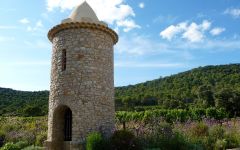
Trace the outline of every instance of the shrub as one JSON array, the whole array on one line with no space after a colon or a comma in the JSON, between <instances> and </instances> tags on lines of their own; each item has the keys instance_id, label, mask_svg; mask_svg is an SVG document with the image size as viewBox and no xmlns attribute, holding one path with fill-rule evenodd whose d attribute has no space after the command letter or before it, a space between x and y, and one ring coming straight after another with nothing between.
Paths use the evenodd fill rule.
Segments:
<instances>
[{"instance_id":1,"label":"shrub","mask_svg":"<svg viewBox=\"0 0 240 150\"><path fill-rule=\"evenodd\" d=\"M47 133L45 132L43 132L39 134L36 136L36 139L35 144L39 146L42 146L44 142L47 138Z\"/></svg>"},{"instance_id":2,"label":"shrub","mask_svg":"<svg viewBox=\"0 0 240 150\"><path fill-rule=\"evenodd\" d=\"M28 143L24 141L20 141L14 144L13 142L6 143L0 150L20 150L27 146L28 144Z\"/></svg>"},{"instance_id":3,"label":"shrub","mask_svg":"<svg viewBox=\"0 0 240 150\"><path fill-rule=\"evenodd\" d=\"M146 142L144 145L145 148L159 148L165 150L169 150L171 149L176 150L174 149L183 150L190 149L193 147L187 140L184 135L177 131L173 130L173 126L171 124L164 122L162 122L154 126L154 130L147 135L142 141Z\"/></svg>"},{"instance_id":4,"label":"shrub","mask_svg":"<svg viewBox=\"0 0 240 150\"><path fill-rule=\"evenodd\" d=\"M218 109L214 107L211 107L206 109L206 114L208 118L213 118L219 120L223 119L228 117L228 113L224 110L226 109L220 108L218 108Z\"/></svg>"},{"instance_id":5,"label":"shrub","mask_svg":"<svg viewBox=\"0 0 240 150\"><path fill-rule=\"evenodd\" d=\"M117 130L119 131L115 131L110 140L111 144L111 149L118 150L140 150L142 149L137 140L132 132L125 130Z\"/></svg>"},{"instance_id":6,"label":"shrub","mask_svg":"<svg viewBox=\"0 0 240 150\"><path fill-rule=\"evenodd\" d=\"M224 139L226 139L227 143L227 148L235 148L240 146L240 138L239 133L235 130L234 129L224 135Z\"/></svg>"},{"instance_id":7,"label":"shrub","mask_svg":"<svg viewBox=\"0 0 240 150\"><path fill-rule=\"evenodd\" d=\"M173 132L171 124L165 122L161 122L163 123L160 123L156 130L158 135L158 136L166 138L171 138L173 136Z\"/></svg>"},{"instance_id":8,"label":"shrub","mask_svg":"<svg viewBox=\"0 0 240 150\"><path fill-rule=\"evenodd\" d=\"M87 140L86 149L89 150L96 150L100 148L102 143L103 143L103 139L100 133L94 132L92 133L91 133L87 136Z\"/></svg>"},{"instance_id":9,"label":"shrub","mask_svg":"<svg viewBox=\"0 0 240 150\"><path fill-rule=\"evenodd\" d=\"M145 141L146 141L149 148L157 147L161 147L170 141L168 140L171 139L173 137L173 133L172 126L171 127L170 123L165 122L161 122L154 125L155 124L149 124L149 129L151 129L150 131L147 135Z\"/></svg>"},{"instance_id":10,"label":"shrub","mask_svg":"<svg viewBox=\"0 0 240 150\"><path fill-rule=\"evenodd\" d=\"M217 118L217 109L213 107L208 108L206 110L206 114L208 118Z\"/></svg>"},{"instance_id":11,"label":"shrub","mask_svg":"<svg viewBox=\"0 0 240 150\"><path fill-rule=\"evenodd\" d=\"M227 145L227 141L224 139L220 140L217 140L214 147L215 150L225 150Z\"/></svg>"},{"instance_id":12,"label":"shrub","mask_svg":"<svg viewBox=\"0 0 240 150\"><path fill-rule=\"evenodd\" d=\"M19 149L13 142L9 142L5 144L0 150L19 150Z\"/></svg>"},{"instance_id":13,"label":"shrub","mask_svg":"<svg viewBox=\"0 0 240 150\"><path fill-rule=\"evenodd\" d=\"M9 142L5 144L0 150L19 150L16 145L12 142Z\"/></svg>"},{"instance_id":14,"label":"shrub","mask_svg":"<svg viewBox=\"0 0 240 150\"><path fill-rule=\"evenodd\" d=\"M191 128L191 132L193 136L197 137L201 137L209 135L208 134L208 126L202 122L198 123L194 126Z\"/></svg>"},{"instance_id":15,"label":"shrub","mask_svg":"<svg viewBox=\"0 0 240 150\"><path fill-rule=\"evenodd\" d=\"M194 149L198 149L196 148L195 148L193 144L189 143L187 140L181 133L175 132L171 139L169 139L169 143L168 147L166 147L167 150L170 149L177 150L181 150Z\"/></svg>"},{"instance_id":16,"label":"shrub","mask_svg":"<svg viewBox=\"0 0 240 150\"><path fill-rule=\"evenodd\" d=\"M22 112L23 116L27 117L34 116L41 116L45 114L43 113L42 110L39 106L35 105L36 106L28 105L24 107Z\"/></svg>"},{"instance_id":17,"label":"shrub","mask_svg":"<svg viewBox=\"0 0 240 150\"><path fill-rule=\"evenodd\" d=\"M216 125L214 126L209 130L209 134L210 138L211 138L215 141L214 142L218 140L219 138L220 140L224 138L224 134L225 132L224 128L220 125Z\"/></svg>"},{"instance_id":18,"label":"shrub","mask_svg":"<svg viewBox=\"0 0 240 150\"><path fill-rule=\"evenodd\" d=\"M20 149L24 148L24 147L28 146L28 142L26 141L20 141L14 144Z\"/></svg>"},{"instance_id":19,"label":"shrub","mask_svg":"<svg viewBox=\"0 0 240 150\"><path fill-rule=\"evenodd\" d=\"M189 112L189 113L191 117L191 119L200 121L200 119L201 121L203 117L206 116L206 112L205 109L201 108L192 108Z\"/></svg>"}]
</instances>

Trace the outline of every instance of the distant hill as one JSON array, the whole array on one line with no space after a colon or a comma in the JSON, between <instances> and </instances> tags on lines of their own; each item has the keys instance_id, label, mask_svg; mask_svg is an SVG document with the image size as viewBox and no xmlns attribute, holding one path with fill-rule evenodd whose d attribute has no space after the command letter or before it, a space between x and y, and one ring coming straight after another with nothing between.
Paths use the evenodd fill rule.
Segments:
<instances>
[{"instance_id":1,"label":"distant hill","mask_svg":"<svg viewBox=\"0 0 240 150\"><path fill-rule=\"evenodd\" d=\"M48 108L48 101L49 91L27 92L29 91L19 91L7 88L0 88L0 115L8 115L12 116L19 115L21 116L26 113L32 114L38 116L47 114Z\"/></svg>"},{"instance_id":2,"label":"distant hill","mask_svg":"<svg viewBox=\"0 0 240 150\"><path fill-rule=\"evenodd\" d=\"M240 64L232 64L228 65L207 66L194 69L174 75L138 84L115 88L115 96L116 110L129 109L139 106L148 106L157 105L161 108L179 108L188 109L191 107L223 107L233 115L240 115ZM4 88L0 88L0 115L26 115L30 114L39 115L43 115L47 114L47 106L49 91L30 92L18 91Z\"/></svg>"},{"instance_id":3,"label":"distant hill","mask_svg":"<svg viewBox=\"0 0 240 150\"><path fill-rule=\"evenodd\" d=\"M164 108L178 108L201 107L205 108L208 107L223 107L233 115L236 114L240 115L240 64L232 64L228 65L207 66L194 69L174 75L134 85L127 86L123 87L117 87L115 93L116 103L118 107L133 107L139 105L158 105Z\"/></svg>"}]
</instances>

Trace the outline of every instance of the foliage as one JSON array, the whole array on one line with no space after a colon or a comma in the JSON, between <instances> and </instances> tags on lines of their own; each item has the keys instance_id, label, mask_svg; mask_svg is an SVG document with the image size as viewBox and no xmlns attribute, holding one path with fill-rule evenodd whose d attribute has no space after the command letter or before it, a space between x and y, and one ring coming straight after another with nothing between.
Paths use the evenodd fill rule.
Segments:
<instances>
[{"instance_id":1,"label":"foliage","mask_svg":"<svg viewBox=\"0 0 240 150\"><path fill-rule=\"evenodd\" d=\"M35 143L37 146L41 146L45 143L44 142L47 138L47 132L43 131L42 132L37 134L35 139L36 139Z\"/></svg>"},{"instance_id":2,"label":"foliage","mask_svg":"<svg viewBox=\"0 0 240 150\"><path fill-rule=\"evenodd\" d=\"M239 116L240 114L240 109L239 111L240 105L240 92L238 90L229 88L224 88L220 90L215 93L215 98L216 106L219 107L225 108L231 115L232 113L232 116Z\"/></svg>"},{"instance_id":3,"label":"foliage","mask_svg":"<svg viewBox=\"0 0 240 150\"><path fill-rule=\"evenodd\" d=\"M195 120L187 120L184 122L176 121L173 123L167 123L164 118L152 117L147 117L149 114L145 116L147 121L136 119L132 120L130 119L126 120L126 131L121 130L121 123L117 121L116 129L120 131L116 131L113 135L113 137L109 139L102 138L102 142L98 148L100 150L107 150L114 149L113 146L115 146L122 142L127 142L132 141L136 142L136 150L138 146L144 149L177 149L197 149L195 150L202 149L211 150L215 149L218 150L223 149L240 147L240 118L220 120L209 118L203 118L202 121ZM42 141L46 140L47 126L47 121L46 117L0 117L0 130L1 134L5 136L5 144L5 148L11 147L12 148L16 147L22 143L18 144L17 145L18 141L27 141L28 145L37 145L42 146ZM28 146L25 150L36 149L43 149L40 147ZM137 114L134 118L140 114L144 116L144 114L144 112L133 112ZM129 116L128 111L124 115ZM124 133L118 134L121 131ZM125 132L130 132L130 133L125 134ZM133 140L130 139L134 136Z\"/></svg>"},{"instance_id":4,"label":"foliage","mask_svg":"<svg viewBox=\"0 0 240 150\"><path fill-rule=\"evenodd\" d=\"M94 133L90 133L87 137L86 149L89 150L95 150L102 149L99 147L101 147L103 143L103 139L101 134L96 132L92 132Z\"/></svg>"},{"instance_id":5,"label":"foliage","mask_svg":"<svg viewBox=\"0 0 240 150\"><path fill-rule=\"evenodd\" d=\"M211 107L212 108L202 109L198 109L196 108L187 110L183 109L156 109L141 111L138 112L134 111L133 112L127 111L120 111L116 112L116 120L121 123L127 122L130 121L143 121L147 122L153 119L159 118L157 119L163 119L170 123L178 121L183 122L184 122L190 119L191 120L199 120L199 121L206 117L211 118L217 119L219 120L224 118L228 118L228 116L227 112L223 109L219 109Z\"/></svg>"},{"instance_id":6,"label":"foliage","mask_svg":"<svg viewBox=\"0 0 240 150\"><path fill-rule=\"evenodd\" d=\"M191 132L193 136L197 137L201 137L208 136L208 126L202 122L198 123L197 123L195 127L194 125L191 129Z\"/></svg>"},{"instance_id":7,"label":"foliage","mask_svg":"<svg viewBox=\"0 0 240 150\"><path fill-rule=\"evenodd\" d=\"M0 150L19 150L19 149L14 143L10 142L8 143L6 143Z\"/></svg>"},{"instance_id":8,"label":"foliage","mask_svg":"<svg viewBox=\"0 0 240 150\"><path fill-rule=\"evenodd\" d=\"M15 143L19 141L27 141L31 146L31 144L35 144L41 146L42 146L44 140L46 140L47 128L47 118L45 117L0 117L0 130L1 134L0 136L3 135L4 139L3 143L6 143L11 142Z\"/></svg>"},{"instance_id":9,"label":"foliage","mask_svg":"<svg viewBox=\"0 0 240 150\"><path fill-rule=\"evenodd\" d=\"M118 130L116 131L115 131L110 140L111 142L111 148L115 150L140 150L142 149L137 140L132 132L125 130Z\"/></svg>"},{"instance_id":10,"label":"foliage","mask_svg":"<svg viewBox=\"0 0 240 150\"><path fill-rule=\"evenodd\" d=\"M116 131L109 140L95 137L92 143L100 143L98 149L140 149L138 141L143 148L170 149L223 149L240 147L240 120L236 118L240 113L240 64L200 67L189 71L139 84L115 88L115 97L116 111L116 117L118 129L121 129L123 125L126 130ZM13 89L0 88L0 146L5 144L0 150L4 149L16 149L22 146L20 141L27 141L28 145L36 145L41 146L46 137L47 131L47 117L13 117L16 116L37 116L46 115L48 110L48 101L49 91L32 92L11 90ZM24 149L41 149L41 147L30 146ZM230 120L233 116L236 119Z\"/></svg>"},{"instance_id":11,"label":"foliage","mask_svg":"<svg viewBox=\"0 0 240 150\"><path fill-rule=\"evenodd\" d=\"M134 110L141 111L154 108L163 109L182 109L187 110L196 108L200 109L211 108L222 108L229 113L230 117L240 116L240 64L232 64L228 65L210 66L196 68L185 72L170 76L149 81L143 83L115 88L115 98L116 110ZM46 115L48 110L48 101L49 91L44 91L32 92L11 90L13 89L0 88L0 116L35 116ZM196 119L200 119L201 114L195 114ZM221 119L221 116L216 116ZM167 115L171 117L171 114Z\"/></svg>"},{"instance_id":12,"label":"foliage","mask_svg":"<svg viewBox=\"0 0 240 150\"><path fill-rule=\"evenodd\" d=\"M30 92L24 91L20 91L4 88L0 88L0 116L35 116L46 115L48 110L48 100L49 92L47 91Z\"/></svg>"},{"instance_id":13,"label":"foliage","mask_svg":"<svg viewBox=\"0 0 240 150\"><path fill-rule=\"evenodd\" d=\"M213 126L209 131L209 135L210 137L213 141L217 141L218 139L222 140L224 137L225 131L223 127L224 126L218 125Z\"/></svg>"},{"instance_id":14,"label":"foliage","mask_svg":"<svg viewBox=\"0 0 240 150\"><path fill-rule=\"evenodd\" d=\"M7 143L1 148L0 149L1 150L21 150L28 145L28 143L24 141L20 141L16 143L15 144L11 142Z\"/></svg>"},{"instance_id":15,"label":"foliage","mask_svg":"<svg viewBox=\"0 0 240 150\"><path fill-rule=\"evenodd\" d=\"M116 88L115 93L115 98L117 110L132 110L136 107L138 111L140 106L146 106L155 105L156 102L158 107L169 109L191 109L192 107L203 108L213 107L220 108L224 108L230 115L230 117L236 116L240 116L240 97L240 64L230 64L232 65L227 65L211 66L201 67L188 71L174 75L162 78L138 84L121 87ZM155 103L144 103L142 102L147 99L148 100L155 101Z\"/></svg>"},{"instance_id":16,"label":"foliage","mask_svg":"<svg viewBox=\"0 0 240 150\"><path fill-rule=\"evenodd\" d=\"M4 132L0 130L0 146L1 148L4 144L5 140L5 133Z\"/></svg>"},{"instance_id":17,"label":"foliage","mask_svg":"<svg viewBox=\"0 0 240 150\"><path fill-rule=\"evenodd\" d=\"M23 108L22 112L25 117L42 116L44 115L44 114L39 106L35 105L27 105L27 106Z\"/></svg>"},{"instance_id":18,"label":"foliage","mask_svg":"<svg viewBox=\"0 0 240 150\"><path fill-rule=\"evenodd\" d=\"M225 140L226 138L227 144L227 148L233 148L240 147L240 139L239 128L238 130L235 128L233 128L233 129L225 133L224 138Z\"/></svg>"},{"instance_id":19,"label":"foliage","mask_svg":"<svg viewBox=\"0 0 240 150\"><path fill-rule=\"evenodd\" d=\"M227 141L224 139L220 140L218 139L215 144L214 149L217 150L225 150L227 145Z\"/></svg>"},{"instance_id":20,"label":"foliage","mask_svg":"<svg viewBox=\"0 0 240 150\"><path fill-rule=\"evenodd\" d=\"M205 118L200 121L193 121L189 120L185 122L181 122L167 123L164 119L154 118L146 122L139 120L127 121L126 124L127 129L133 132L136 136L136 137L141 143L144 149L178 149L200 150L204 150L202 149L211 150L215 149L218 150L240 147L240 119L229 120L227 119L219 121L220 120L209 118ZM118 128L122 128L121 127L120 121L117 125Z\"/></svg>"},{"instance_id":21,"label":"foliage","mask_svg":"<svg viewBox=\"0 0 240 150\"><path fill-rule=\"evenodd\" d=\"M173 129L173 125L172 127L169 123L161 122L156 124L152 124L150 125L154 127L154 130L149 130L145 136L141 137L144 143L143 145L148 148L160 148L164 150L173 149L183 150L188 149L192 146L189 144L184 136L178 132L174 132Z\"/></svg>"}]
</instances>

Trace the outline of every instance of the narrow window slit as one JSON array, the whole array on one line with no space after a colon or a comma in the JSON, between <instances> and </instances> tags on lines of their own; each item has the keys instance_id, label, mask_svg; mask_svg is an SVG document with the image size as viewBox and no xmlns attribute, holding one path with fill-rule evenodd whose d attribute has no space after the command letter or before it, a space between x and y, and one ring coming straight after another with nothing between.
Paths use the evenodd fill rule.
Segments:
<instances>
[{"instance_id":1,"label":"narrow window slit","mask_svg":"<svg viewBox=\"0 0 240 150\"><path fill-rule=\"evenodd\" d=\"M66 69L66 60L67 62L66 53L66 49L65 49L63 50L62 51L62 71L65 71Z\"/></svg>"}]
</instances>

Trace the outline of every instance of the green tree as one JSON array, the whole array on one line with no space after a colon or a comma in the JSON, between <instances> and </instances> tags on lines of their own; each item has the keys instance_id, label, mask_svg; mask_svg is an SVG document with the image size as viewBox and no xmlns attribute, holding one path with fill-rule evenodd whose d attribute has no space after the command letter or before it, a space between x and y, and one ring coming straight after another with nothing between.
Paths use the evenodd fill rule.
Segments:
<instances>
[{"instance_id":1,"label":"green tree","mask_svg":"<svg viewBox=\"0 0 240 150\"><path fill-rule=\"evenodd\" d=\"M215 94L216 107L221 108L225 108L230 114L232 116L240 115L240 93L238 91L230 89L231 88L224 88L226 89L221 89L220 91Z\"/></svg>"},{"instance_id":2,"label":"green tree","mask_svg":"<svg viewBox=\"0 0 240 150\"><path fill-rule=\"evenodd\" d=\"M43 114L42 109L38 106L27 105L23 110L23 115L27 117L34 116L42 116Z\"/></svg>"}]
</instances>

